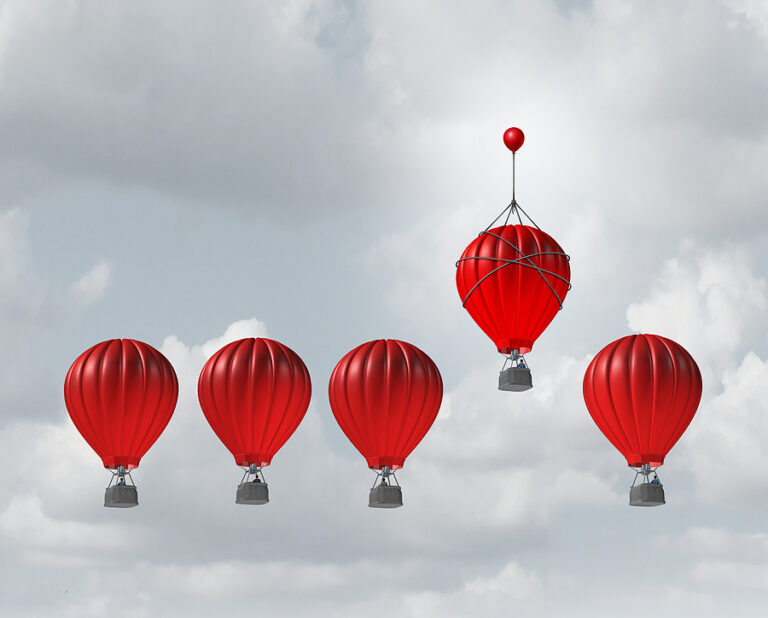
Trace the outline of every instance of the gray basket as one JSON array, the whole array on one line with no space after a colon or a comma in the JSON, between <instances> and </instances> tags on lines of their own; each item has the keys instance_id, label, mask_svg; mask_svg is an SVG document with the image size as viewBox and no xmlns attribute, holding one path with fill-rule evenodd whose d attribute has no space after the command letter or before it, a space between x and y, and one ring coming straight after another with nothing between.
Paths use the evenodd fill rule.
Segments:
<instances>
[{"instance_id":1,"label":"gray basket","mask_svg":"<svg viewBox=\"0 0 768 618\"><path fill-rule=\"evenodd\" d=\"M649 507L663 505L665 504L665 496L662 484L642 483L632 487L630 491L630 499L629 504L632 506L640 506Z\"/></svg>"},{"instance_id":2,"label":"gray basket","mask_svg":"<svg viewBox=\"0 0 768 618\"><path fill-rule=\"evenodd\" d=\"M515 367L510 367L499 374L499 384L498 389L504 391L520 392L528 390L532 388L532 376L529 368Z\"/></svg>"},{"instance_id":3,"label":"gray basket","mask_svg":"<svg viewBox=\"0 0 768 618\"><path fill-rule=\"evenodd\" d=\"M240 484L237 489L236 500L236 504L261 505L269 502L269 498L268 483L249 481Z\"/></svg>"},{"instance_id":4,"label":"gray basket","mask_svg":"<svg viewBox=\"0 0 768 618\"><path fill-rule=\"evenodd\" d=\"M374 508L397 508L403 506L402 491L400 487L396 485L380 485L370 490L369 499L369 507Z\"/></svg>"},{"instance_id":5,"label":"gray basket","mask_svg":"<svg viewBox=\"0 0 768 618\"><path fill-rule=\"evenodd\" d=\"M104 504L105 507L120 508L129 508L138 506L137 488L133 485L112 485L106 489Z\"/></svg>"}]
</instances>

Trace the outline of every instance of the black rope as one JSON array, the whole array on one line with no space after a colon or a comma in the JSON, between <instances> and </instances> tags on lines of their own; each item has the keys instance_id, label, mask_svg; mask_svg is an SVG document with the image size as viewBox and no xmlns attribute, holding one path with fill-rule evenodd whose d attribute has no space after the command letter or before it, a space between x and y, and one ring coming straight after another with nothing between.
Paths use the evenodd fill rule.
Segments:
<instances>
[{"instance_id":1,"label":"black rope","mask_svg":"<svg viewBox=\"0 0 768 618\"><path fill-rule=\"evenodd\" d=\"M525 225L520 213L524 215L537 230L542 231L538 225L514 198L491 222L479 235L487 233L494 225L498 220L506 214L506 217L503 226L507 226L512 213L515 213L518 219L520 225Z\"/></svg>"},{"instance_id":2,"label":"black rope","mask_svg":"<svg viewBox=\"0 0 768 618\"><path fill-rule=\"evenodd\" d=\"M512 203L516 203L515 194L515 151L513 151L512 154L512 165L513 169L512 172L513 188L512 195Z\"/></svg>"},{"instance_id":3,"label":"black rope","mask_svg":"<svg viewBox=\"0 0 768 618\"><path fill-rule=\"evenodd\" d=\"M515 204L514 205L517 211L523 212L523 213L536 228L540 231L542 230L520 205L515 202ZM521 225L523 224L521 218L520 221ZM520 218L519 212L518 213L518 218Z\"/></svg>"},{"instance_id":4,"label":"black rope","mask_svg":"<svg viewBox=\"0 0 768 618\"><path fill-rule=\"evenodd\" d=\"M511 203L505 207L502 211L479 235L480 236L488 232L488 231L496 222L500 218L513 206L513 203Z\"/></svg>"},{"instance_id":5,"label":"black rope","mask_svg":"<svg viewBox=\"0 0 768 618\"><path fill-rule=\"evenodd\" d=\"M508 259L479 256L473 256L462 258L457 261L457 267L459 262L470 260L483 260L501 262L503 263L489 272L476 282L462 301L462 306L465 306L470 296L486 278L502 269L503 268L512 264L517 264L532 268L539 273L557 300L559 305L559 309L563 308L562 300L548 279L545 274L551 275L568 284L568 291L572 287L569 280L556 273L540 267L532 262L529 258L541 255L556 255L563 256L569 259L566 253L560 252L540 252L531 254L525 255L513 260Z\"/></svg>"}]
</instances>

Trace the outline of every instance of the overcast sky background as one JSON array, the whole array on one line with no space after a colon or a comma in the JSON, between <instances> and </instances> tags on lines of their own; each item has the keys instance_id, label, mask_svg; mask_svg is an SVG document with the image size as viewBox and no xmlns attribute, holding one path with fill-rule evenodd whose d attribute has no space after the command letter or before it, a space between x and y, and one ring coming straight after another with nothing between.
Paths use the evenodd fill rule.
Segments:
<instances>
[{"instance_id":1,"label":"overcast sky background","mask_svg":"<svg viewBox=\"0 0 768 618\"><path fill-rule=\"evenodd\" d=\"M384 2L318 1L244 2L0 0L0 537L0 617L129 617L243 615L346 617L585 616L751 617L763 614L768 595L768 468L763 457L768 443L768 188L768 5L760 0ZM527 134L518 158L518 200L571 256L573 287L561 312L528 356L536 388L520 395L495 390L502 359L462 308L454 285L455 259L511 198L511 162L500 135L513 124ZM633 473L592 422L582 401L581 380L590 358L609 342L632 332L660 333L685 345L703 369L704 393L697 416L661 470L669 504L652 510L626 506ZM443 373L446 394L438 420L400 474L406 507L391 511L367 509L372 474L335 424L327 401L327 381L334 364L352 347L375 338L404 338L429 353ZM174 417L137 472L140 508L120 511L101 507L108 475L68 419L61 391L66 370L80 352L103 339L140 338L166 353L180 377L180 398ZM272 502L264 507L237 507L233 496L241 472L207 425L196 400L196 378L206 358L227 341L247 336L268 336L293 347L309 367L315 393L304 421L267 470Z\"/></svg>"}]
</instances>

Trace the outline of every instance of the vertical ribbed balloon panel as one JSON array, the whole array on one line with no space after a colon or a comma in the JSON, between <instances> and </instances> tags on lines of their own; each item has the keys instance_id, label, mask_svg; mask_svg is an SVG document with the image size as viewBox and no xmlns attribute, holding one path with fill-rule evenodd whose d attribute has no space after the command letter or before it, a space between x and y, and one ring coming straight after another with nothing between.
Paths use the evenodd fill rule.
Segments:
<instances>
[{"instance_id":1,"label":"vertical ribbed balloon panel","mask_svg":"<svg viewBox=\"0 0 768 618\"><path fill-rule=\"evenodd\" d=\"M206 363L201 372L198 383L198 396L203 413L214 432L231 453L239 466L268 466L274 456L294 432L306 414L311 397L311 380L305 364L295 352L279 342L263 338L248 338L229 343L216 352Z\"/></svg>"},{"instance_id":2,"label":"vertical ribbed balloon panel","mask_svg":"<svg viewBox=\"0 0 768 618\"><path fill-rule=\"evenodd\" d=\"M178 380L170 362L159 352L145 343L128 339L114 339L97 344L79 356L68 370L64 387L65 402L73 423L86 441L101 458L105 467L112 469L123 467L129 470L138 466L141 459L158 438L169 422L174 410L178 395Z\"/></svg>"},{"instance_id":3,"label":"vertical ribbed balloon panel","mask_svg":"<svg viewBox=\"0 0 768 618\"><path fill-rule=\"evenodd\" d=\"M334 415L341 429L365 459L370 468L396 470L404 465L405 460L423 438L435 420L442 400L443 385L439 371L433 361L423 351L408 343L392 339L367 342L348 352L334 368L329 383L329 400Z\"/></svg>"},{"instance_id":4,"label":"vertical ribbed balloon panel","mask_svg":"<svg viewBox=\"0 0 768 618\"><path fill-rule=\"evenodd\" d=\"M535 341L552 321L560 309L570 287L570 269L568 257L554 239L539 229L525 225L506 225L484 231L467 246L457 264L456 278L457 290L467 311L482 330L495 344L499 352L508 354L515 350L524 353L530 352Z\"/></svg>"},{"instance_id":5,"label":"vertical ribbed balloon panel","mask_svg":"<svg viewBox=\"0 0 768 618\"><path fill-rule=\"evenodd\" d=\"M626 458L628 465L635 467L645 465L655 467L663 464L666 456L692 421L701 398L702 384L700 371L691 355L681 346L672 340L655 335L640 334L622 338L609 344L595 356L585 373L583 387L585 403L594 421L606 437Z\"/></svg>"}]
</instances>

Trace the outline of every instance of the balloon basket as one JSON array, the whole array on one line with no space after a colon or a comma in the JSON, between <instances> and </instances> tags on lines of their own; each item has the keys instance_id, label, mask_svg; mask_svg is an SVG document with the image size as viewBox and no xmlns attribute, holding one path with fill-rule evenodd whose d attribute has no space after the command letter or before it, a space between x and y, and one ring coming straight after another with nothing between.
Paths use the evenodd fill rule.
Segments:
<instances>
[{"instance_id":1,"label":"balloon basket","mask_svg":"<svg viewBox=\"0 0 768 618\"><path fill-rule=\"evenodd\" d=\"M401 487L396 485L379 485L370 489L369 500L369 508L397 508L403 506L402 493Z\"/></svg>"},{"instance_id":2,"label":"balloon basket","mask_svg":"<svg viewBox=\"0 0 768 618\"><path fill-rule=\"evenodd\" d=\"M662 484L642 483L632 487L630 491L630 497L629 504L632 506L650 507L664 505L665 503L665 496Z\"/></svg>"},{"instance_id":3,"label":"balloon basket","mask_svg":"<svg viewBox=\"0 0 768 618\"><path fill-rule=\"evenodd\" d=\"M530 369L525 367L514 366L500 372L499 377L498 389L502 391L516 392L520 392L532 389L532 375Z\"/></svg>"},{"instance_id":4,"label":"balloon basket","mask_svg":"<svg viewBox=\"0 0 768 618\"><path fill-rule=\"evenodd\" d=\"M663 486L659 479L655 468L651 468L649 464L643 464L638 468L632 468L636 471L635 479L630 490L629 506L651 507L665 505L665 496ZM637 483L638 477L642 476L642 482ZM653 480L649 479L651 474L654 476Z\"/></svg>"},{"instance_id":5,"label":"balloon basket","mask_svg":"<svg viewBox=\"0 0 768 618\"><path fill-rule=\"evenodd\" d=\"M236 504L261 505L269 502L269 493L267 484L260 481L248 481L250 482L240 484L237 489L236 496Z\"/></svg>"},{"instance_id":6,"label":"balloon basket","mask_svg":"<svg viewBox=\"0 0 768 618\"><path fill-rule=\"evenodd\" d=\"M251 464L250 468L246 468L243 478L237 488L235 504L254 505L261 505L269 503L269 494L268 485L264 479L262 469L254 464Z\"/></svg>"},{"instance_id":7,"label":"balloon basket","mask_svg":"<svg viewBox=\"0 0 768 618\"><path fill-rule=\"evenodd\" d=\"M138 506L137 486L129 485L114 485L107 488L105 493L104 506L114 508L129 508Z\"/></svg>"},{"instance_id":8,"label":"balloon basket","mask_svg":"<svg viewBox=\"0 0 768 618\"><path fill-rule=\"evenodd\" d=\"M125 468L121 466L116 471L112 471L112 477L108 486L105 491L104 507L112 508L130 508L138 506L138 498L137 489L129 472ZM126 477L130 481L130 485L126 481ZM111 483L117 479L116 484Z\"/></svg>"},{"instance_id":9,"label":"balloon basket","mask_svg":"<svg viewBox=\"0 0 768 618\"><path fill-rule=\"evenodd\" d=\"M402 491L394 473L390 468L385 466L381 471L375 470L377 478L370 490L369 495L369 508L397 508L403 506ZM379 485L375 484L381 478Z\"/></svg>"}]
</instances>

